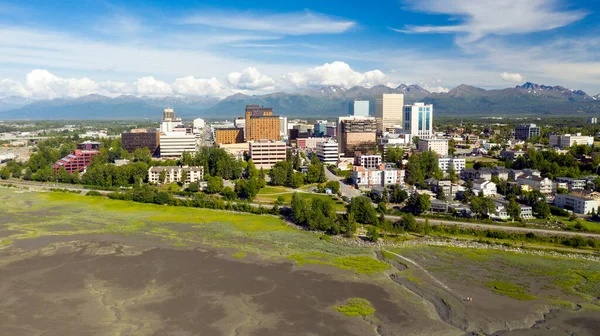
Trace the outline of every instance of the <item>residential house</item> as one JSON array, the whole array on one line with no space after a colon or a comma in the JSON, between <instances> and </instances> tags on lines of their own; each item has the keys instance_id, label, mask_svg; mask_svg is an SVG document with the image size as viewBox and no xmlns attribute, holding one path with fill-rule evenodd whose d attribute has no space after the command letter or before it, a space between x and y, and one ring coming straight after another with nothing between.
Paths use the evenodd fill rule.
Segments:
<instances>
[{"instance_id":1,"label":"residential house","mask_svg":"<svg viewBox=\"0 0 600 336\"><path fill-rule=\"evenodd\" d=\"M528 176L523 174L517 177L516 182L522 186L529 186L531 189L536 190L544 194L551 194L554 188L554 184L550 179L531 175L532 176Z\"/></svg>"},{"instance_id":2,"label":"residential house","mask_svg":"<svg viewBox=\"0 0 600 336\"><path fill-rule=\"evenodd\" d=\"M486 197L495 197L497 193L497 189L496 184L490 181L488 181L484 179L477 179L473 181L473 190L476 195L482 195Z\"/></svg>"}]
</instances>

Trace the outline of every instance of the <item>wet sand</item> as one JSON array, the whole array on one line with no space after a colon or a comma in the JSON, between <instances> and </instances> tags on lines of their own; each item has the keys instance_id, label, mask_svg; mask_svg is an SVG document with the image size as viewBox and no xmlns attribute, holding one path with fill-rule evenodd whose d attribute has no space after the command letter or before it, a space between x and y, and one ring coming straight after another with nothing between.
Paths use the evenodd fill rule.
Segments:
<instances>
[{"instance_id":1,"label":"wet sand","mask_svg":"<svg viewBox=\"0 0 600 336\"><path fill-rule=\"evenodd\" d=\"M457 334L458 330L431 318L418 307L391 295L383 286L352 281L342 281L333 275L298 268L290 262L274 263L239 260L223 257L222 251L199 249L192 250L128 245L103 237L102 241L57 242L54 238L33 244L37 239L24 241L28 246L16 246L0 251L0 335L282 335L356 335ZM374 316L366 318L345 316L332 308L352 297L368 298L376 310Z\"/></svg>"}]
</instances>

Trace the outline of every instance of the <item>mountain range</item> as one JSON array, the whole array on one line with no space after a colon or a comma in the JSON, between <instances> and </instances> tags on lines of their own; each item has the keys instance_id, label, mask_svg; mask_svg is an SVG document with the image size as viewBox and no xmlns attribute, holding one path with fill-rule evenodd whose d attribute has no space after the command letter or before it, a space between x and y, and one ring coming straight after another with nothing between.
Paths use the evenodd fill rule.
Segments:
<instances>
[{"instance_id":1,"label":"mountain range","mask_svg":"<svg viewBox=\"0 0 600 336\"><path fill-rule=\"evenodd\" d=\"M593 97L580 90L567 89L561 86L547 86L528 82L513 88L488 90L463 84L445 93L432 93L417 85L401 85L395 88L381 85L368 88L357 86L347 89L340 86L328 86L297 93L278 92L261 95L247 95L238 93L222 99L198 96L188 97L137 97L129 95L123 95L113 98L94 94L71 99L35 100L13 96L0 99L0 119L127 119L144 118L159 119L164 107L173 107L182 118L200 117L207 118L229 118L242 115L246 104L256 104L272 107L276 114L292 117L327 118L348 114L355 99L370 100L371 114L375 112L375 99L382 94L391 93L401 93L405 95L405 104L420 101L433 105L436 115L443 116L454 115L458 116L481 115L549 115L600 114L600 94Z\"/></svg>"}]
</instances>

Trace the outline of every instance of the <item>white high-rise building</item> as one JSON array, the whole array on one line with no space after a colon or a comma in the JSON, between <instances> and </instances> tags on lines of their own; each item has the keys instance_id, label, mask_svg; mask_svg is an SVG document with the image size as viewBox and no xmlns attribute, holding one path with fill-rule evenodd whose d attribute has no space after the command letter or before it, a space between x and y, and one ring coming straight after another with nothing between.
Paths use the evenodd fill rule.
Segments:
<instances>
[{"instance_id":1,"label":"white high-rise building","mask_svg":"<svg viewBox=\"0 0 600 336\"><path fill-rule=\"evenodd\" d=\"M160 154L161 158L180 158L184 152L195 153L197 149L197 145L196 136L193 134L185 132L163 132L160 136Z\"/></svg>"},{"instance_id":2,"label":"white high-rise building","mask_svg":"<svg viewBox=\"0 0 600 336\"><path fill-rule=\"evenodd\" d=\"M326 164L336 164L339 159L338 142L331 140L326 140L328 141L318 142L316 146L316 154L320 161Z\"/></svg>"},{"instance_id":3,"label":"white high-rise building","mask_svg":"<svg viewBox=\"0 0 600 336\"><path fill-rule=\"evenodd\" d=\"M171 108L166 108L163 112L163 117L160 126L160 132L166 133L167 132L171 132L177 127L182 125L182 122L180 118L176 118L175 111Z\"/></svg>"},{"instance_id":4,"label":"white high-rise building","mask_svg":"<svg viewBox=\"0 0 600 336\"><path fill-rule=\"evenodd\" d=\"M429 137L433 136L433 104L415 103L412 105L404 105L403 128L404 133L409 134L412 136L425 137Z\"/></svg>"},{"instance_id":5,"label":"white high-rise building","mask_svg":"<svg viewBox=\"0 0 600 336\"><path fill-rule=\"evenodd\" d=\"M287 138L288 138L288 122L287 117L284 117L280 116L279 118L280 126L279 128L280 132L280 136L282 139Z\"/></svg>"},{"instance_id":6,"label":"white high-rise building","mask_svg":"<svg viewBox=\"0 0 600 336\"><path fill-rule=\"evenodd\" d=\"M353 111L352 115L355 116L369 117L369 105L370 104L368 100L355 100L353 106Z\"/></svg>"},{"instance_id":7,"label":"white high-rise building","mask_svg":"<svg viewBox=\"0 0 600 336\"><path fill-rule=\"evenodd\" d=\"M377 129L379 133L384 133L386 129L391 128L395 125L402 125L403 120L404 94L384 94L376 100L376 109Z\"/></svg>"}]
</instances>

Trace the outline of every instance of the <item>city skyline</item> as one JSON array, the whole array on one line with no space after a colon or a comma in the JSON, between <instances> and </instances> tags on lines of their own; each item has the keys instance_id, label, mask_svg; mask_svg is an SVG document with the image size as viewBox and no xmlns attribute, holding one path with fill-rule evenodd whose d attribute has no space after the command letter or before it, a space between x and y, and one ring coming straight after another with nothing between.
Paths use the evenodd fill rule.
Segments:
<instances>
[{"instance_id":1,"label":"city skyline","mask_svg":"<svg viewBox=\"0 0 600 336\"><path fill-rule=\"evenodd\" d=\"M599 48L597 4L582 0L563 3L554 0L518 1L477 1L405 0L401 1L383 1L375 7L368 3L351 5L335 1L326 2L306 1L301 4L266 1L249 8L241 1L204 2L201 6L188 6L180 2L152 6L142 1L116 2L47 3L33 0L27 4L0 1L0 97L15 95L35 99L77 97L89 94L150 96L193 95L224 97L235 93L260 94L278 91L294 92L320 86L337 85L347 88L354 86L417 84L431 91L442 92L464 83L489 89L509 87L528 81L583 90L594 96L600 91L600 63L594 57Z\"/></svg>"}]
</instances>

